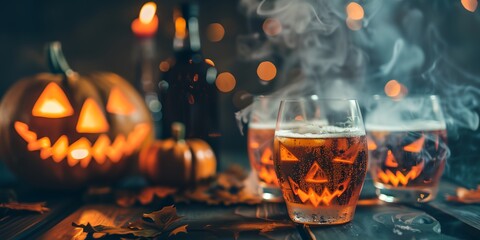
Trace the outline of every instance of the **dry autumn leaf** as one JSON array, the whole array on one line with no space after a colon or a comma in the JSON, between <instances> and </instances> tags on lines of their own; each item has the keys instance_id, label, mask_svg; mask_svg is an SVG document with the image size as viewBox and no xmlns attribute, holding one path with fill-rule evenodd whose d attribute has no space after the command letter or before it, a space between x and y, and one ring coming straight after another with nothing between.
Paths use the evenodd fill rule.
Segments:
<instances>
[{"instance_id":1,"label":"dry autumn leaf","mask_svg":"<svg viewBox=\"0 0 480 240\"><path fill-rule=\"evenodd\" d=\"M143 189L139 192L127 191L121 191L116 194L116 202L119 206L126 207L134 206L133 205L138 202L142 205L147 205L153 202L155 198L162 199L173 194L177 192L177 189L169 187L156 186L154 187L147 187Z\"/></svg>"},{"instance_id":2,"label":"dry autumn leaf","mask_svg":"<svg viewBox=\"0 0 480 240\"><path fill-rule=\"evenodd\" d=\"M143 218L149 220L140 220L130 224L127 226L119 226L91 225L90 223L82 224L72 223L72 226L80 228L89 235L93 236L94 235L99 238L114 236L120 238L151 238L159 236L163 234L168 234L168 236L175 235L182 232L187 234L187 225L178 226L178 222L182 217L177 215L176 208L173 206L167 206L158 211L146 214L143 214Z\"/></svg>"},{"instance_id":3,"label":"dry autumn leaf","mask_svg":"<svg viewBox=\"0 0 480 240\"><path fill-rule=\"evenodd\" d=\"M10 202L8 203L0 203L0 208L4 208L8 210L23 211L27 211L40 213L44 214L43 213L50 210L46 207L46 203L45 202L33 203L24 203L14 202Z\"/></svg>"},{"instance_id":4,"label":"dry autumn leaf","mask_svg":"<svg viewBox=\"0 0 480 240\"><path fill-rule=\"evenodd\" d=\"M462 187L458 187L456 190L456 196L447 196L446 199L447 201L463 203L467 204L480 203L480 186L478 186L477 189L470 190Z\"/></svg>"},{"instance_id":5,"label":"dry autumn leaf","mask_svg":"<svg viewBox=\"0 0 480 240\"><path fill-rule=\"evenodd\" d=\"M206 203L210 205L217 205L221 204L225 205L238 204L257 204L261 202L261 198L258 194L251 192L251 189L245 188L248 174L239 166L233 166L224 172L217 174L217 176L209 181L198 185L193 189L185 191L182 195L177 195L175 199L176 202L188 202L193 201Z\"/></svg>"}]
</instances>

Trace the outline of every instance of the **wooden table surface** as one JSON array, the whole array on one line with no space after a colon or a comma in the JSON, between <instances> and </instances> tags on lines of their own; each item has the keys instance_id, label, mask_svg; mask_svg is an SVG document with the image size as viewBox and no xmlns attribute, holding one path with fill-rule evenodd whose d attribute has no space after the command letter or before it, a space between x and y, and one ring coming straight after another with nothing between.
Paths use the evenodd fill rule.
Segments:
<instances>
[{"instance_id":1,"label":"wooden table surface","mask_svg":"<svg viewBox=\"0 0 480 240\"><path fill-rule=\"evenodd\" d=\"M353 221L346 224L334 226L306 226L294 223L290 221L283 203L265 203L254 205L211 206L199 203L189 204L176 204L178 215L185 216L181 220L181 224L188 224L188 233L179 233L170 239L353 239L478 239L480 235L480 205L463 205L445 201L445 193L454 194L456 185L444 179L440 186L441 190L436 200L430 203L421 205L407 205L383 203L375 200L374 189L371 180L367 179L364 186L359 204ZM108 202L95 202L82 200L82 196L78 194L53 193L40 196L34 194L33 201L47 201L48 206L51 210L44 214L25 213L0 216L0 239L82 239L86 235L80 229L72 226L72 222L121 226L141 218L141 214L160 209L162 205L148 207L138 206L124 208Z\"/></svg>"}]
</instances>

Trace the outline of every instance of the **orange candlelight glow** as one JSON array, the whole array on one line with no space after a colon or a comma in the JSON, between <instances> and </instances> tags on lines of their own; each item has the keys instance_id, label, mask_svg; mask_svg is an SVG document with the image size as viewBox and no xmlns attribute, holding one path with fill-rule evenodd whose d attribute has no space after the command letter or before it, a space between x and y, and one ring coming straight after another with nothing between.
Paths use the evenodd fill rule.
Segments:
<instances>
[{"instance_id":1,"label":"orange candlelight glow","mask_svg":"<svg viewBox=\"0 0 480 240\"><path fill-rule=\"evenodd\" d=\"M154 2L146 2L142 7L139 14L139 18L135 19L132 23L131 28L134 34L138 37L151 37L157 32L158 26L158 17L155 15L157 6Z\"/></svg>"}]
</instances>

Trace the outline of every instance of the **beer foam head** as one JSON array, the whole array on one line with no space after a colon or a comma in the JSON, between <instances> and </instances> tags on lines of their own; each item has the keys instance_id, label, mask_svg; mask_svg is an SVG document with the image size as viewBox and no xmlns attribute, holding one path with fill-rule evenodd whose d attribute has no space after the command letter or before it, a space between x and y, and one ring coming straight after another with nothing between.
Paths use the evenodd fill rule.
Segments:
<instances>
[{"instance_id":1,"label":"beer foam head","mask_svg":"<svg viewBox=\"0 0 480 240\"><path fill-rule=\"evenodd\" d=\"M248 129L275 129L276 125L276 123L274 122L251 122L253 123L249 123L248 127L250 128Z\"/></svg>"},{"instance_id":2,"label":"beer foam head","mask_svg":"<svg viewBox=\"0 0 480 240\"><path fill-rule=\"evenodd\" d=\"M421 120L418 121L404 122L405 123L395 124L384 123L382 124L372 124L366 123L366 127L367 131L388 131L392 132L399 131L424 131L445 130L446 128L446 124L438 121L428 120L419 121Z\"/></svg>"},{"instance_id":3,"label":"beer foam head","mask_svg":"<svg viewBox=\"0 0 480 240\"><path fill-rule=\"evenodd\" d=\"M280 130L275 131L275 135L280 137L301 138L329 138L348 137L361 136L365 135L365 131L361 129L357 128L344 128L333 126L322 126L306 125L301 127L292 129Z\"/></svg>"}]
</instances>

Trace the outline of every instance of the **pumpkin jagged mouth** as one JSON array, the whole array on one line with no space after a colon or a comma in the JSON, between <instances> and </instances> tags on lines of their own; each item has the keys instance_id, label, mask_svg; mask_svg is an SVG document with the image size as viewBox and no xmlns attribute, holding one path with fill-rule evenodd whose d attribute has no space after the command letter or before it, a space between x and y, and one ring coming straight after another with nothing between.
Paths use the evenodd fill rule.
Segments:
<instances>
[{"instance_id":1,"label":"pumpkin jagged mouth","mask_svg":"<svg viewBox=\"0 0 480 240\"><path fill-rule=\"evenodd\" d=\"M397 187L400 183L404 186L406 186L409 182L410 181L416 179L421 173L424 167L424 165L423 160L421 163L415 166L411 167L411 170L406 174L404 174L400 171L396 171L394 174L391 170L387 169L384 172L380 169L377 170L377 176L383 183L387 184L391 184L395 187Z\"/></svg>"},{"instance_id":2,"label":"pumpkin jagged mouth","mask_svg":"<svg viewBox=\"0 0 480 240\"><path fill-rule=\"evenodd\" d=\"M317 194L310 186L307 192L300 189L299 185L290 177L288 177L289 182L294 194L300 198L303 203L310 201L313 206L316 207L323 202L326 206L330 205L331 201L336 197L341 196L345 191L351 179L348 179L338 185L337 189L330 191L326 186L321 192L321 194Z\"/></svg>"},{"instance_id":3,"label":"pumpkin jagged mouth","mask_svg":"<svg viewBox=\"0 0 480 240\"><path fill-rule=\"evenodd\" d=\"M114 163L119 162L123 156L129 156L140 146L150 131L150 126L146 123L139 123L126 137L122 134L117 135L112 143L107 134L101 134L93 144L87 138L83 137L69 145L69 140L67 136L62 134L53 145L49 137L43 137L38 139L37 134L29 129L28 125L22 122L16 121L13 126L17 132L27 143L27 149L30 151L40 151L40 157L45 160L50 157L57 163L61 162L66 158L68 165L72 167L80 163L80 167L87 168L92 158L99 164L105 163L107 158Z\"/></svg>"}]
</instances>

